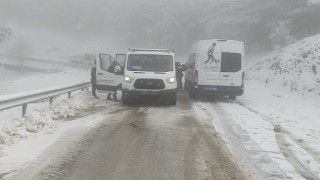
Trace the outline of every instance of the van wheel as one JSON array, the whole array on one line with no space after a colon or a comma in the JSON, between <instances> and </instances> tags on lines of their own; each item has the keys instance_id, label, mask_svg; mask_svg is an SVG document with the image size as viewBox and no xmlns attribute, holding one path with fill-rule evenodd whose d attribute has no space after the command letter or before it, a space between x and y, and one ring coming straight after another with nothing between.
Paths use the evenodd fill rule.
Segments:
<instances>
[{"instance_id":1,"label":"van wheel","mask_svg":"<svg viewBox=\"0 0 320 180\"><path fill-rule=\"evenodd\" d=\"M229 95L229 99L234 100L236 100L236 96L232 95Z\"/></svg>"}]
</instances>

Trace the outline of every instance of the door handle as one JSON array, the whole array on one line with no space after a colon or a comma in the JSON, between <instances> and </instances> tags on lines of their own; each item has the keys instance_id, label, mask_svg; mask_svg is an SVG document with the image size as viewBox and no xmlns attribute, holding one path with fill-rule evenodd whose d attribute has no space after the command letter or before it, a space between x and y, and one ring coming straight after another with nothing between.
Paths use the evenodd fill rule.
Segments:
<instances>
[{"instance_id":1,"label":"door handle","mask_svg":"<svg viewBox=\"0 0 320 180\"><path fill-rule=\"evenodd\" d=\"M103 75L103 73L96 73L99 75Z\"/></svg>"}]
</instances>

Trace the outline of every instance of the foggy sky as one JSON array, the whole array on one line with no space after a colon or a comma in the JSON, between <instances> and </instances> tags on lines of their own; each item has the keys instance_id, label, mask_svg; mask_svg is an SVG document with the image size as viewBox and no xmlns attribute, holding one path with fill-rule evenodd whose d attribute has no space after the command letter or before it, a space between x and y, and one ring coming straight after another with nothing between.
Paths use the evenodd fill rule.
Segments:
<instances>
[{"instance_id":1,"label":"foggy sky","mask_svg":"<svg viewBox=\"0 0 320 180\"><path fill-rule=\"evenodd\" d=\"M0 24L10 24L18 31L22 29L54 33L70 41L85 43L107 44L122 49L130 47L167 48L175 49L179 52L187 52L193 42L203 39L221 38L239 40L245 42L249 50L270 50L276 44L285 45L290 42L303 37L320 33L320 23L315 22L320 20L320 7L308 7L305 0L207 0L0 0ZM313 19L306 21L301 16L308 17L312 15ZM278 39L283 37L287 39Z\"/></svg>"}]
</instances>

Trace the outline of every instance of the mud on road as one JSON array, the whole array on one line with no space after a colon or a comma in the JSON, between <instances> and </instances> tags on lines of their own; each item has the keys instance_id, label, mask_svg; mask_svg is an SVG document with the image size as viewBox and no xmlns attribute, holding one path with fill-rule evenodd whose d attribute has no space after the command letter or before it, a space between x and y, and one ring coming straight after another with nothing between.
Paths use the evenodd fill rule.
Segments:
<instances>
[{"instance_id":1,"label":"mud on road","mask_svg":"<svg viewBox=\"0 0 320 180\"><path fill-rule=\"evenodd\" d=\"M168 106L144 104L129 108L118 105L124 110L107 113L105 119L98 128L93 131L83 133L82 137L72 138L71 137L61 139L56 148L51 148L45 153L49 156L44 156L17 175L14 179L74 179L91 180L95 179L108 180L124 179L137 180L170 180L192 180L197 179L209 180L213 179L222 180L241 180L248 179L248 175L240 167L228 151L220 136L216 134L210 118L202 117L197 116L192 107L192 103L188 98L184 92L180 93L177 106Z\"/></svg>"}]
</instances>

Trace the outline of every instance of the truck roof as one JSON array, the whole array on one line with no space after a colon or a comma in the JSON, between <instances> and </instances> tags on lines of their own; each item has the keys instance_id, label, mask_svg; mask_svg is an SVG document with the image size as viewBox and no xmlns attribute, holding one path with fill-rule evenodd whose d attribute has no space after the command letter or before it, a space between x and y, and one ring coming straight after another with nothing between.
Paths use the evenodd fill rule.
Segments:
<instances>
[{"instance_id":1,"label":"truck roof","mask_svg":"<svg viewBox=\"0 0 320 180\"><path fill-rule=\"evenodd\" d=\"M223 42L238 43L243 44L243 42L234 40L220 39L210 39L208 40L202 40L198 41L198 43L207 42Z\"/></svg>"},{"instance_id":2,"label":"truck roof","mask_svg":"<svg viewBox=\"0 0 320 180\"><path fill-rule=\"evenodd\" d=\"M147 49L131 48L133 49L129 49L128 54L152 54L167 55L174 55L174 51L173 50L165 49Z\"/></svg>"}]
</instances>

